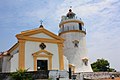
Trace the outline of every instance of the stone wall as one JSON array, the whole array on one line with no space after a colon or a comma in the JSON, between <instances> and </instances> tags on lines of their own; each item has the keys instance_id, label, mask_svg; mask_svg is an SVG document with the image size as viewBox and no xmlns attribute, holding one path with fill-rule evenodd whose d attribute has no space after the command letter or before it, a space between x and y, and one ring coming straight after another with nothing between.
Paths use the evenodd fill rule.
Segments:
<instances>
[{"instance_id":1,"label":"stone wall","mask_svg":"<svg viewBox=\"0 0 120 80\"><path fill-rule=\"evenodd\" d=\"M86 72L82 73L78 73L74 75L77 75L77 79L80 80L86 79L87 80L94 80L107 78L111 78L112 76L116 77L120 77L120 72Z\"/></svg>"},{"instance_id":2,"label":"stone wall","mask_svg":"<svg viewBox=\"0 0 120 80\"><path fill-rule=\"evenodd\" d=\"M53 70L52 69L49 73L49 78L53 80L57 80L55 79L59 78L59 80L69 80L69 73L66 71Z\"/></svg>"},{"instance_id":3,"label":"stone wall","mask_svg":"<svg viewBox=\"0 0 120 80\"><path fill-rule=\"evenodd\" d=\"M56 78L59 78L59 80L69 80L68 76L68 72L66 71L52 70L48 71L32 71L26 72L26 74L31 75L32 75L32 79L35 80L56 80ZM0 80L12 80L10 74L12 73L0 73Z\"/></svg>"},{"instance_id":4,"label":"stone wall","mask_svg":"<svg viewBox=\"0 0 120 80\"><path fill-rule=\"evenodd\" d=\"M48 79L49 77L49 71L32 71L30 72L26 72L26 74L31 75L32 75L32 78L33 80L38 79ZM12 73L0 73L0 80L12 80L10 74Z\"/></svg>"},{"instance_id":5,"label":"stone wall","mask_svg":"<svg viewBox=\"0 0 120 80\"><path fill-rule=\"evenodd\" d=\"M57 80L57 78L60 80L69 80L69 73L66 71L52 70L48 71L38 71L26 72L26 74L28 74L32 75L33 80ZM120 77L120 72L86 72L82 73L78 73L74 74L76 77L77 78L73 80L95 80L100 79L111 78L112 76L116 77ZM10 74L12 73L0 73L0 80L11 80ZM72 77L73 79L73 76Z\"/></svg>"}]
</instances>

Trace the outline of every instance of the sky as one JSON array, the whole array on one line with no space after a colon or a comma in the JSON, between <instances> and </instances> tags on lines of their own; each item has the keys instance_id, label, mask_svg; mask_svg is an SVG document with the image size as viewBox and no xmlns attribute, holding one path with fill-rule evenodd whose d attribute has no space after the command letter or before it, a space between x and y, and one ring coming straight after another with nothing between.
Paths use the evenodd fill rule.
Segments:
<instances>
[{"instance_id":1,"label":"sky","mask_svg":"<svg viewBox=\"0 0 120 80\"><path fill-rule=\"evenodd\" d=\"M11 48L17 41L15 35L20 33L22 31L38 28L40 24L40 20L42 20L45 28L56 34L58 34L59 29L59 25L61 18L62 15L66 15L71 5L74 13L76 13L77 16L81 18L85 25L86 30L87 28L86 40L87 48L87 52L90 62L92 63L99 59L103 58L109 61L111 67L117 69L115 70L120 71L120 42L119 44L120 38L120 0L1 0L0 3L0 48L0 52L5 51Z\"/></svg>"}]
</instances>

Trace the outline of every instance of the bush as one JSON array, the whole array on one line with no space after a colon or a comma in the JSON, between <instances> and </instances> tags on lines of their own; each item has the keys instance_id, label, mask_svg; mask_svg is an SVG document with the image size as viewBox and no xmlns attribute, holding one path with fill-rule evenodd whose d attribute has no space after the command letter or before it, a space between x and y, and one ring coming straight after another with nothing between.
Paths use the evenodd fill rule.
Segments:
<instances>
[{"instance_id":1,"label":"bush","mask_svg":"<svg viewBox=\"0 0 120 80\"><path fill-rule=\"evenodd\" d=\"M32 80L32 79L31 75L26 73L28 70L18 70L15 72L11 73L11 76L13 80Z\"/></svg>"}]
</instances>

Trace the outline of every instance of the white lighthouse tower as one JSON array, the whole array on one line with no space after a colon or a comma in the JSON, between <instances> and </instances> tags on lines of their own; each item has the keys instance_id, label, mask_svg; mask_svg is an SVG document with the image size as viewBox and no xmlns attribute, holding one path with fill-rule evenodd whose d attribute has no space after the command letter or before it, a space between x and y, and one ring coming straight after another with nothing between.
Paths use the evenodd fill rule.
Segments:
<instances>
[{"instance_id":1,"label":"white lighthouse tower","mask_svg":"<svg viewBox=\"0 0 120 80\"><path fill-rule=\"evenodd\" d=\"M76 14L71 11L73 10L69 9L69 11L66 16L62 16L61 23L60 21L59 28L60 28L59 32L59 36L60 36L65 39L64 44L64 54L67 58L69 62L69 67L74 73L85 72L92 72L92 69L89 63L89 60L87 56L86 43L86 31L84 27L84 23L80 20L82 19L80 19L75 16Z\"/></svg>"}]
</instances>

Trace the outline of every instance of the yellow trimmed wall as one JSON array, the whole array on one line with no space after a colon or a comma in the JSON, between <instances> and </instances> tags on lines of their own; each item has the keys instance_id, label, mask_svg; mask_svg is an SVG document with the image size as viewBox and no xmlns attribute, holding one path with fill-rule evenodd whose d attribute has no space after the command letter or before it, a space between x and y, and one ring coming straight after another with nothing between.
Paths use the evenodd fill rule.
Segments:
<instances>
[{"instance_id":1,"label":"yellow trimmed wall","mask_svg":"<svg viewBox=\"0 0 120 80\"><path fill-rule=\"evenodd\" d=\"M18 68L21 69L25 69L25 40L19 40L19 63Z\"/></svg>"}]
</instances>

